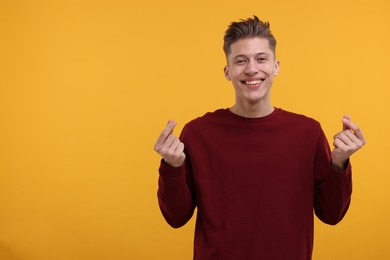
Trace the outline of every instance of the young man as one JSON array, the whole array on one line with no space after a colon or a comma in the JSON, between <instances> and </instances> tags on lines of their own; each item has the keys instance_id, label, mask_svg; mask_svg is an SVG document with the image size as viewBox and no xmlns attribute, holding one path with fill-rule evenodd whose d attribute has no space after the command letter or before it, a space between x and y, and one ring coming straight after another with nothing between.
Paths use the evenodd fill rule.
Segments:
<instances>
[{"instance_id":1,"label":"young man","mask_svg":"<svg viewBox=\"0 0 390 260\"><path fill-rule=\"evenodd\" d=\"M194 247L194 259L201 260L217 259L222 260L311 260L313 243L313 207L317 217L326 223L333 225L340 221L348 209L352 190L350 156L365 144L365 139L360 129L345 115L342 120L343 130L334 136L334 150L330 151L328 143L319 123L311 118L289 112L271 105L270 92L273 80L279 70L279 62L275 56L276 41L271 32L268 24L261 21L256 17L232 23L224 35L224 47L227 63L224 72L226 79L232 82L235 92L235 104L227 109L220 109L193 120L185 125L179 140L172 133L176 123L170 120L158 139L154 148L163 158L160 167L158 198L162 213L168 223L175 228L182 226L191 218L196 206L197 212Z\"/></svg>"}]
</instances>

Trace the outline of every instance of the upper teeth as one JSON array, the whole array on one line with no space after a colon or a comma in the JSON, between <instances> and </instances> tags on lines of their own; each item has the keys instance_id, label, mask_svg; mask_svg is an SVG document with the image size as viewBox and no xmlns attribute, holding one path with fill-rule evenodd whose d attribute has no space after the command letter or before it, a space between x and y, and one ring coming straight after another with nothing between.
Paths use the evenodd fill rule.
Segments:
<instances>
[{"instance_id":1,"label":"upper teeth","mask_svg":"<svg viewBox=\"0 0 390 260\"><path fill-rule=\"evenodd\" d=\"M247 81L244 83L251 85L255 85L261 82L259 81L261 80L256 80L258 81Z\"/></svg>"}]
</instances>

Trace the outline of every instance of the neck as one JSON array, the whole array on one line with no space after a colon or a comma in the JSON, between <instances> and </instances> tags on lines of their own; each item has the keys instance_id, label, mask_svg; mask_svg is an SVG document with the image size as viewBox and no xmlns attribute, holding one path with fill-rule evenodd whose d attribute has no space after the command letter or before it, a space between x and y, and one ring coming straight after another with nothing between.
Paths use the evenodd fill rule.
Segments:
<instances>
[{"instance_id":1,"label":"neck","mask_svg":"<svg viewBox=\"0 0 390 260\"><path fill-rule=\"evenodd\" d=\"M233 107L230 108L230 111L237 115L244 117L251 118L255 118L264 117L270 114L274 111L274 108L270 103L266 104L240 104L236 103Z\"/></svg>"}]
</instances>

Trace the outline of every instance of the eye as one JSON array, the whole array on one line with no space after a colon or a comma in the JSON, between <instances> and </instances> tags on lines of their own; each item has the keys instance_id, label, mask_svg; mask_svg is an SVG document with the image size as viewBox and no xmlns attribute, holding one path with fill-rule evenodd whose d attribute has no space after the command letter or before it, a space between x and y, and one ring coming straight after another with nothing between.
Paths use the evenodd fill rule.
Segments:
<instances>
[{"instance_id":1,"label":"eye","mask_svg":"<svg viewBox=\"0 0 390 260\"><path fill-rule=\"evenodd\" d=\"M261 57L257 58L257 61L261 63L268 61L266 60L268 59L264 57Z\"/></svg>"},{"instance_id":2,"label":"eye","mask_svg":"<svg viewBox=\"0 0 390 260\"><path fill-rule=\"evenodd\" d=\"M235 64L244 64L246 61L243 59L237 59L235 62Z\"/></svg>"}]
</instances>

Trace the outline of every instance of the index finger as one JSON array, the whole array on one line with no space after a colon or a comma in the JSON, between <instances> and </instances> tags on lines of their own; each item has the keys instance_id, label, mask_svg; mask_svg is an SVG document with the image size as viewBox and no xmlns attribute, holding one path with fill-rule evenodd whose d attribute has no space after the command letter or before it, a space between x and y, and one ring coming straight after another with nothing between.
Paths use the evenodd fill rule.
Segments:
<instances>
[{"instance_id":1,"label":"index finger","mask_svg":"<svg viewBox=\"0 0 390 260\"><path fill-rule=\"evenodd\" d=\"M176 123L176 122L172 120L169 120L166 127L165 128L161 133L156 142L156 145L154 146L159 146L163 145L164 142L169 135L172 134L174 127L175 129Z\"/></svg>"},{"instance_id":2,"label":"index finger","mask_svg":"<svg viewBox=\"0 0 390 260\"><path fill-rule=\"evenodd\" d=\"M348 118L343 118L343 123L346 128L352 130L354 133L360 140L365 141L364 135L363 134L360 128L355 124Z\"/></svg>"},{"instance_id":3,"label":"index finger","mask_svg":"<svg viewBox=\"0 0 390 260\"><path fill-rule=\"evenodd\" d=\"M348 128L344 123L344 119L351 121L349 120L351 120L349 116L350 115L344 115L342 120L343 122L343 130L348 130Z\"/></svg>"}]
</instances>

